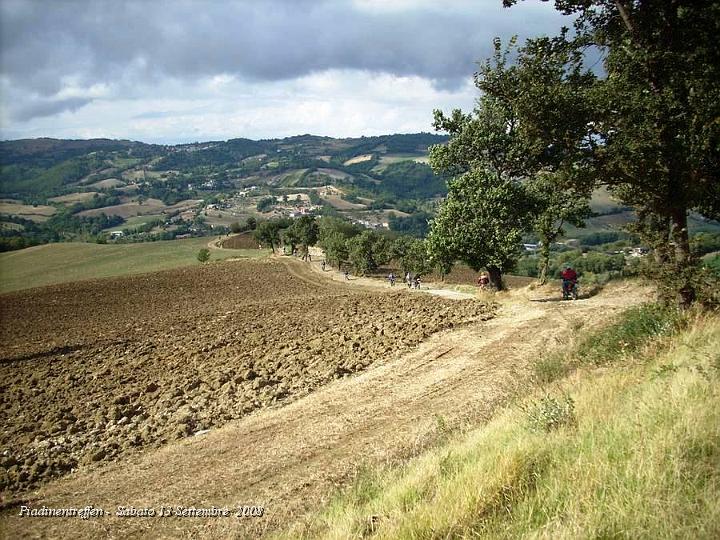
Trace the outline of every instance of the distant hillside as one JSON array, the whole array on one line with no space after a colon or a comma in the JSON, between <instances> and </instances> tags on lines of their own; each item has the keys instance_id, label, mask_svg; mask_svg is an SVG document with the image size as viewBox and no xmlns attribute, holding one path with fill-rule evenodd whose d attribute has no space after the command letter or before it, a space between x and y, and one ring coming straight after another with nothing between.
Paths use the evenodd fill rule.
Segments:
<instances>
[{"instance_id":1,"label":"distant hillside","mask_svg":"<svg viewBox=\"0 0 720 540\"><path fill-rule=\"evenodd\" d=\"M99 139L83 140L29 139L0 142L0 198L42 198L65 195L90 182L114 177L130 170L142 172L145 179L148 171L173 171L189 180L224 181L230 176L237 181L258 174L263 177L287 170L305 168L319 168L329 164L342 169L346 161L357 156L367 154L371 156L368 165L375 166L381 157L399 154L405 159L422 158L426 155L428 146L445 142L447 137L422 133L339 139L307 135L267 140L236 139L176 145L151 145L134 141ZM369 176L368 171L361 168L354 171ZM219 190L231 186L218 185Z\"/></svg>"}]
</instances>

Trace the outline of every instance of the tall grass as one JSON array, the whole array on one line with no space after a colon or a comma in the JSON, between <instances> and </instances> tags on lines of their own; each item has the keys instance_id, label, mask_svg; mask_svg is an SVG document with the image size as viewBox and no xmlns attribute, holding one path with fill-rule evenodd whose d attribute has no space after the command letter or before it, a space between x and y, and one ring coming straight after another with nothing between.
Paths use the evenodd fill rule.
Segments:
<instances>
[{"instance_id":1,"label":"tall grass","mask_svg":"<svg viewBox=\"0 0 720 540\"><path fill-rule=\"evenodd\" d=\"M672 335L682 328L685 320L682 313L675 308L656 304L647 304L626 310L616 319L602 329L589 334L583 334L580 328L576 329L575 343L569 350L554 352L535 361L533 367L536 380L541 383L548 383L566 376L573 369L582 365L607 365L621 361L644 347L649 345L658 346L657 338Z\"/></svg>"},{"instance_id":2,"label":"tall grass","mask_svg":"<svg viewBox=\"0 0 720 540\"><path fill-rule=\"evenodd\" d=\"M293 525L279 536L290 538L457 538L720 538L720 320L720 316L697 318L682 327L673 322L674 336L662 347L644 347L638 336L664 335L668 330L667 319L648 308L627 315L627 329L607 329L591 339L604 352L590 353L590 344L577 350L592 362L604 364L604 369L576 370L553 391L543 390L520 406L511 407L483 427L457 437L399 467L369 471L325 509ZM566 394L571 399L573 422L560 422L551 429L528 429L529 411L543 400L542 395L554 395L561 405ZM614 333L615 337L630 343L618 349L603 337Z\"/></svg>"}]
</instances>

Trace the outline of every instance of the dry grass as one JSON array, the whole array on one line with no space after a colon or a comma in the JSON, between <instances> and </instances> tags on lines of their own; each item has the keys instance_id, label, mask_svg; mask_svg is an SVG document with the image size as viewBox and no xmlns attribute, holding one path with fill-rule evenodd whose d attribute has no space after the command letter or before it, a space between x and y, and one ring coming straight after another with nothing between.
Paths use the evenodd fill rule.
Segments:
<instances>
[{"instance_id":1,"label":"dry grass","mask_svg":"<svg viewBox=\"0 0 720 540\"><path fill-rule=\"evenodd\" d=\"M126 183L116 178L109 178L90 184L90 186L99 189L110 189L115 188L126 185Z\"/></svg>"},{"instance_id":2,"label":"dry grass","mask_svg":"<svg viewBox=\"0 0 720 540\"><path fill-rule=\"evenodd\" d=\"M573 396L577 423L539 434L527 428L526 407L511 407L484 427L461 436L397 468L369 471L357 479L353 487L334 500L325 510L293 525L280 536L287 538L449 538L454 537L513 538L717 538L720 534L720 468L720 389L720 317L700 317L668 344L644 349L613 369L578 371L569 378L542 391ZM532 406L540 395L525 402Z\"/></svg>"},{"instance_id":3,"label":"dry grass","mask_svg":"<svg viewBox=\"0 0 720 540\"><path fill-rule=\"evenodd\" d=\"M157 214L158 212L166 209L165 205L162 201L155 199L147 199L141 204L137 201L125 203L117 205L82 211L76 215L83 217L86 216L97 216L101 214L119 216L125 219L140 215Z\"/></svg>"},{"instance_id":4,"label":"dry grass","mask_svg":"<svg viewBox=\"0 0 720 540\"><path fill-rule=\"evenodd\" d=\"M347 166L372 160L372 154L366 154L364 155L359 155L347 160L342 164L345 166Z\"/></svg>"},{"instance_id":5,"label":"dry grass","mask_svg":"<svg viewBox=\"0 0 720 540\"><path fill-rule=\"evenodd\" d=\"M345 200L339 197L331 195L328 195L321 198L333 207L339 210L349 210L366 209L366 205L354 203Z\"/></svg>"},{"instance_id":6,"label":"dry grass","mask_svg":"<svg viewBox=\"0 0 720 540\"><path fill-rule=\"evenodd\" d=\"M48 200L55 202L70 205L80 202L85 202L91 200L98 192L77 192L52 198Z\"/></svg>"},{"instance_id":7,"label":"dry grass","mask_svg":"<svg viewBox=\"0 0 720 540\"><path fill-rule=\"evenodd\" d=\"M31 205L18 204L7 202L2 202L0 205L0 215L14 215L37 222L41 222L45 221L56 212L56 208L51 206L39 205L35 206Z\"/></svg>"}]
</instances>

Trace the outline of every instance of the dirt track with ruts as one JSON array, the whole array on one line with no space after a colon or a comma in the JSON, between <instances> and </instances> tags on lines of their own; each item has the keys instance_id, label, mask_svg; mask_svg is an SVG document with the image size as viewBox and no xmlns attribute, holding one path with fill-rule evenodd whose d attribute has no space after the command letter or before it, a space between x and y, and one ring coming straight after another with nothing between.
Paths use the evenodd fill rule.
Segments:
<instances>
[{"instance_id":1,"label":"dirt track with ruts","mask_svg":"<svg viewBox=\"0 0 720 540\"><path fill-rule=\"evenodd\" d=\"M308 328L328 319L326 327L319 327L315 337L337 336L337 360L326 368L343 364L340 358L365 358L366 353L353 355L355 341L345 341L348 332L364 332L375 337L395 320L406 340L408 320L414 328L439 309L448 309L442 318L448 328L434 333L419 332L416 344L386 351L364 370L346 378L336 373L317 380L316 390L283 406L269 406L241 416L200 436L186 437L135 452L129 451L43 485L40 489L23 493L24 504L34 508L80 507L89 504L108 510L109 516L87 520L75 518L31 519L19 517L17 503L6 506L0 517L0 531L10 536L94 538L191 538L255 537L272 532L323 503L365 465L375 466L414 454L438 438L447 427L481 424L529 386L532 361L567 342L572 334L607 322L616 312L649 299L652 291L632 284L610 286L596 296L573 302L557 302L557 291L525 289L498 295L499 307L496 317L489 319L486 305L472 301L451 301L420 293L357 289L350 283L332 283L300 262L288 261L285 266L269 262L274 278L319 295L321 319L309 307L315 303L300 292L296 314L301 313L287 328L290 335L306 326L305 319L315 319ZM229 507L255 504L265 507L263 518L121 518L113 515L119 505L158 509L162 506ZM207 291L209 303L229 310L222 294ZM287 298L265 309L266 314L287 308ZM223 394L216 390L205 395L208 405L218 401ZM341 317L325 319L339 303L343 308ZM339 321L356 321L354 326L332 326ZM188 327L183 331L203 343L199 336ZM447 324L452 316L466 322ZM199 287L196 274L190 281ZM157 313L168 313L167 305ZM213 290L218 283L207 283ZM264 306L268 299L256 301Z\"/></svg>"}]
</instances>

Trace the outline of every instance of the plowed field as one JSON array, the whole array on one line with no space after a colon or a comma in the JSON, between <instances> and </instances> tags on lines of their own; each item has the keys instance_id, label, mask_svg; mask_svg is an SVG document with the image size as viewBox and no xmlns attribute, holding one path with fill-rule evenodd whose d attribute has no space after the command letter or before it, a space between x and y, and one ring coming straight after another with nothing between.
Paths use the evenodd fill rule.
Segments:
<instances>
[{"instance_id":1,"label":"plowed field","mask_svg":"<svg viewBox=\"0 0 720 540\"><path fill-rule=\"evenodd\" d=\"M77 469L89 469L136 451L158 446L220 426L262 408L286 403L308 393L326 383L402 353L437 331L491 317L492 308L477 301L453 301L421 294L360 290L344 284L298 276L284 263L276 260L214 264L130 277L85 281L0 295L0 481L4 500L21 497L23 492Z\"/></svg>"}]
</instances>

